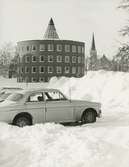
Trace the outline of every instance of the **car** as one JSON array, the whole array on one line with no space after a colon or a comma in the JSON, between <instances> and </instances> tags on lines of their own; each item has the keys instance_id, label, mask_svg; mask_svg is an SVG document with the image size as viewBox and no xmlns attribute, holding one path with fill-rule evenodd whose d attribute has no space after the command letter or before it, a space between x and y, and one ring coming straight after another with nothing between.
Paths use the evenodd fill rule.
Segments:
<instances>
[{"instance_id":1,"label":"car","mask_svg":"<svg viewBox=\"0 0 129 167\"><path fill-rule=\"evenodd\" d=\"M1 103L0 104L0 121L2 121L21 127L38 123L44 123L48 122L63 123L75 122L79 122L82 124L91 123L96 122L96 118L101 116L101 104L96 102L92 102L79 100L72 100L67 98L62 92L57 89L47 89L43 88L45 89L25 89L14 93L9 96L6 100Z\"/></svg>"},{"instance_id":2,"label":"car","mask_svg":"<svg viewBox=\"0 0 129 167\"><path fill-rule=\"evenodd\" d=\"M0 104L2 102L10 95L14 92L21 90L22 90L22 88L14 87L4 87L0 89Z\"/></svg>"}]
</instances>

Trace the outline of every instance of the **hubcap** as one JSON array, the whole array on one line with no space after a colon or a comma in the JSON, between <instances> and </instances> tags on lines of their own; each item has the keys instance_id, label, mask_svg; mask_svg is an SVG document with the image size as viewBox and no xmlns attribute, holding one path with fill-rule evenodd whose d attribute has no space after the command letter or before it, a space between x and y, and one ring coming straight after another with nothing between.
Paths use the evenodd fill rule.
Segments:
<instances>
[{"instance_id":1,"label":"hubcap","mask_svg":"<svg viewBox=\"0 0 129 167\"><path fill-rule=\"evenodd\" d=\"M16 124L20 127L25 127L23 126L29 125L29 121L25 118L20 118L18 119Z\"/></svg>"}]
</instances>

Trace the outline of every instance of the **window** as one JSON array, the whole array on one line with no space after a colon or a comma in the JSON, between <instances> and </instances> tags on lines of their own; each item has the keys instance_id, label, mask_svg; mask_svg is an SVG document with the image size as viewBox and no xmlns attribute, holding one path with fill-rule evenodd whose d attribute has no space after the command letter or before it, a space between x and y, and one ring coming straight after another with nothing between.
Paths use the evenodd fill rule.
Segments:
<instances>
[{"instance_id":1,"label":"window","mask_svg":"<svg viewBox=\"0 0 129 167\"><path fill-rule=\"evenodd\" d=\"M30 49L29 46L26 47L27 51L31 50Z\"/></svg>"},{"instance_id":2,"label":"window","mask_svg":"<svg viewBox=\"0 0 129 167\"><path fill-rule=\"evenodd\" d=\"M36 51L36 46L34 45L32 45L32 51Z\"/></svg>"},{"instance_id":3,"label":"window","mask_svg":"<svg viewBox=\"0 0 129 167\"><path fill-rule=\"evenodd\" d=\"M45 51L45 45L44 44L40 44L40 51Z\"/></svg>"},{"instance_id":4,"label":"window","mask_svg":"<svg viewBox=\"0 0 129 167\"><path fill-rule=\"evenodd\" d=\"M33 66L32 69L32 73L36 73L36 67Z\"/></svg>"},{"instance_id":5,"label":"window","mask_svg":"<svg viewBox=\"0 0 129 167\"><path fill-rule=\"evenodd\" d=\"M30 57L28 56L25 57L25 62L28 63L30 61Z\"/></svg>"},{"instance_id":6,"label":"window","mask_svg":"<svg viewBox=\"0 0 129 167\"><path fill-rule=\"evenodd\" d=\"M45 71L45 67L44 66L40 66L40 70L39 68L40 73L44 73Z\"/></svg>"},{"instance_id":7,"label":"window","mask_svg":"<svg viewBox=\"0 0 129 167\"><path fill-rule=\"evenodd\" d=\"M62 45L61 44L57 44L57 51L62 51Z\"/></svg>"},{"instance_id":8,"label":"window","mask_svg":"<svg viewBox=\"0 0 129 167\"><path fill-rule=\"evenodd\" d=\"M81 67L78 67L78 74L81 74L82 70L81 72Z\"/></svg>"},{"instance_id":9,"label":"window","mask_svg":"<svg viewBox=\"0 0 129 167\"><path fill-rule=\"evenodd\" d=\"M65 52L70 52L70 45L65 45Z\"/></svg>"},{"instance_id":10,"label":"window","mask_svg":"<svg viewBox=\"0 0 129 167\"><path fill-rule=\"evenodd\" d=\"M70 69L67 65L65 68L65 73L69 73L70 71Z\"/></svg>"},{"instance_id":11,"label":"window","mask_svg":"<svg viewBox=\"0 0 129 167\"><path fill-rule=\"evenodd\" d=\"M57 58L57 62L62 62L62 56L58 55Z\"/></svg>"},{"instance_id":12,"label":"window","mask_svg":"<svg viewBox=\"0 0 129 167\"><path fill-rule=\"evenodd\" d=\"M53 67L52 66L48 66L48 73L52 73L53 71Z\"/></svg>"},{"instance_id":13,"label":"window","mask_svg":"<svg viewBox=\"0 0 129 167\"><path fill-rule=\"evenodd\" d=\"M72 56L72 63L76 63L76 56Z\"/></svg>"},{"instance_id":14,"label":"window","mask_svg":"<svg viewBox=\"0 0 129 167\"><path fill-rule=\"evenodd\" d=\"M48 44L48 51L53 51L54 49L54 48L53 44Z\"/></svg>"},{"instance_id":15,"label":"window","mask_svg":"<svg viewBox=\"0 0 129 167\"><path fill-rule=\"evenodd\" d=\"M21 68L21 73L25 72L24 71L24 68L22 66Z\"/></svg>"},{"instance_id":16,"label":"window","mask_svg":"<svg viewBox=\"0 0 129 167\"><path fill-rule=\"evenodd\" d=\"M76 46L74 45L72 45L72 52L75 53L76 51Z\"/></svg>"},{"instance_id":17,"label":"window","mask_svg":"<svg viewBox=\"0 0 129 167\"><path fill-rule=\"evenodd\" d=\"M69 63L70 61L70 57L69 56L65 56L65 63Z\"/></svg>"},{"instance_id":18,"label":"window","mask_svg":"<svg viewBox=\"0 0 129 167\"><path fill-rule=\"evenodd\" d=\"M31 81L33 82L37 82L37 79L33 77L32 77Z\"/></svg>"},{"instance_id":19,"label":"window","mask_svg":"<svg viewBox=\"0 0 129 167\"><path fill-rule=\"evenodd\" d=\"M53 56L52 55L48 55L48 62L53 62Z\"/></svg>"},{"instance_id":20,"label":"window","mask_svg":"<svg viewBox=\"0 0 129 167\"><path fill-rule=\"evenodd\" d=\"M85 51L84 47L82 47L82 53L86 52Z\"/></svg>"},{"instance_id":21,"label":"window","mask_svg":"<svg viewBox=\"0 0 129 167\"><path fill-rule=\"evenodd\" d=\"M27 100L27 102L43 102L44 100L43 93L37 92L39 93L34 93L29 96Z\"/></svg>"},{"instance_id":22,"label":"window","mask_svg":"<svg viewBox=\"0 0 129 167\"><path fill-rule=\"evenodd\" d=\"M32 62L36 62L36 56L33 55L32 58Z\"/></svg>"},{"instance_id":23,"label":"window","mask_svg":"<svg viewBox=\"0 0 129 167\"><path fill-rule=\"evenodd\" d=\"M45 60L45 56L44 55L40 55L40 62L44 62Z\"/></svg>"},{"instance_id":24,"label":"window","mask_svg":"<svg viewBox=\"0 0 129 167\"><path fill-rule=\"evenodd\" d=\"M25 73L29 73L29 67L25 67Z\"/></svg>"},{"instance_id":25,"label":"window","mask_svg":"<svg viewBox=\"0 0 129 167\"><path fill-rule=\"evenodd\" d=\"M42 77L40 77L39 80L39 82L45 82L45 79Z\"/></svg>"},{"instance_id":26,"label":"window","mask_svg":"<svg viewBox=\"0 0 129 167\"><path fill-rule=\"evenodd\" d=\"M76 72L76 67L72 67L72 74L75 74Z\"/></svg>"},{"instance_id":27,"label":"window","mask_svg":"<svg viewBox=\"0 0 129 167\"><path fill-rule=\"evenodd\" d=\"M61 66L57 66L56 69L57 74L58 73L62 73L62 67Z\"/></svg>"},{"instance_id":28,"label":"window","mask_svg":"<svg viewBox=\"0 0 129 167\"><path fill-rule=\"evenodd\" d=\"M21 99L25 96L23 94L19 93L14 93L10 95L7 99L8 100L17 102L16 101L22 100Z\"/></svg>"},{"instance_id":29,"label":"window","mask_svg":"<svg viewBox=\"0 0 129 167\"><path fill-rule=\"evenodd\" d=\"M79 55L78 59L78 63L81 63L81 57Z\"/></svg>"},{"instance_id":30,"label":"window","mask_svg":"<svg viewBox=\"0 0 129 167\"><path fill-rule=\"evenodd\" d=\"M81 53L81 46L78 46L78 53Z\"/></svg>"},{"instance_id":31,"label":"window","mask_svg":"<svg viewBox=\"0 0 129 167\"><path fill-rule=\"evenodd\" d=\"M54 101L67 100L67 99L64 95L59 92L55 91L50 91L52 92L44 92L45 100L48 101Z\"/></svg>"}]
</instances>

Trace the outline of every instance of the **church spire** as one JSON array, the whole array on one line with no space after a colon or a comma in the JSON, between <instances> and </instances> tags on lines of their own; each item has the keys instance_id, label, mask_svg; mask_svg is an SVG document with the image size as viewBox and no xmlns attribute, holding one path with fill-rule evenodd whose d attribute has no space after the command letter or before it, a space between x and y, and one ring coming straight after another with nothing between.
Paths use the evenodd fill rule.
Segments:
<instances>
[{"instance_id":1,"label":"church spire","mask_svg":"<svg viewBox=\"0 0 129 167\"><path fill-rule=\"evenodd\" d=\"M51 39L56 40L54 39L59 39L59 37L56 31L56 29L52 18L51 18L48 25L47 29L44 35L44 39Z\"/></svg>"},{"instance_id":2,"label":"church spire","mask_svg":"<svg viewBox=\"0 0 129 167\"><path fill-rule=\"evenodd\" d=\"M91 49L90 52L90 56L95 56L93 57L97 58L97 52L95 44L95 39L94 34L93 32L92 39Z\"/></svg>"},{"instance_id":3,"label":"church spire","mask_svg":"<svg viewBox=\"0 0 129 167\"><path fill-rule=\"evenodd\" d=\"M94 34L93 32L92 41L91 50L94 50L95 52L96 49L94 36Z\"/></svg>"}]
</instances>

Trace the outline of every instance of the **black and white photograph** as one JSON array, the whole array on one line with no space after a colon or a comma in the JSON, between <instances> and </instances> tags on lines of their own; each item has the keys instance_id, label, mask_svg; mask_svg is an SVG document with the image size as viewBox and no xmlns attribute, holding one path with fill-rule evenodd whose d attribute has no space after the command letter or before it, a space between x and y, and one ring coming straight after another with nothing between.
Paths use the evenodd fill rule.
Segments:
<instances>
[{"instance_id":1,"label":"black and white photograph","mask_svg":"<svg viewBox=\"0 0 129 167\"><path fill-rule=\"evenodd\" d=\"M129 167L129 0L0 0L0 167L115 167Z\"/></svg>"}]
</instances>

